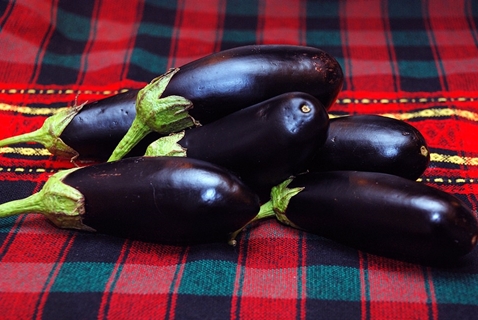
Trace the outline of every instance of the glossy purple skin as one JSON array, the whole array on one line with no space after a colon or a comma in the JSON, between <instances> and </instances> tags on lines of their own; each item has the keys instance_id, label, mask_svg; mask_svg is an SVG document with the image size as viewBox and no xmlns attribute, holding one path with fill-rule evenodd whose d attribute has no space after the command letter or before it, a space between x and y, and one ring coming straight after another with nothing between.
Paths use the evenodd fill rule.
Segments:
<instances>
[{"instance_id":1,"label":"glossy purple skin","mask_svg":"<svg viewBox=\"0 0 478 320\"><path fill-rule=\"evenodd\" d=\"M233 112L287 92L301 91L316 97L326 109L330 108L335 101L343 85L343 73L340 65L335 58L323 50L313 47L286 45L249 45L222 51L191 62L181 67L179 72L174 76L163 95L181 95L193 102L194 108L189 112L192 116L203 124L213 121Z\"/></svg>"},{"instance_id":2,"label":"glossy purple skin","mask_svg":"<svg viewBox=\"0 0 478 320\"><path fill-rule=\"evenodd\" d=\"M287 92L300 91L313 95L328 109L335 101L343 85L343 72L338 62L332 56L320 49L309 47L285 45L252 45L230 49L213 54L186 64L172 78L162 96L179 95L192 101L194 106L189 113L199 122L204 125L239 110ZM80 154L80 158L100 160L106 160L130 127L136 113L135 106L137 89L95 102L86 104L67 126L60 137L64 142ZM158 138L158 134L151 134L132 151L129 156L143 154L148 144Z\"/></svg>"},{"instance_id":3,"label":"glossy purple skin","mask_svg":"<svg viewBox=\"0 0 478 320\"><path fill-rule=\"evenodd\" d=\"M303 172L318 148L322 145L326 137L329 122L327 112L319 100L305 93L295 92L281 95L236 112L207 125L185 131L185 136L178 143L187 150L188 157L209 161L227 168L235 173L265 200L269 199L271 188L293 175Z\"/></svg>"},{"instance_id":4,"label":"glossy purple skin","mask_svg":"<svg viewBox=\"0 0 478 320\"><path fill-rule=\"evenodd\" d=\"M85 213L83 217L83 223L101 233L127 238L152 242L177 244L216 241L227 241L228 234L239 229L256 216L259 211L259 201L257 195L236 177L224 169L210 163L194 159L174 157L133 157L114 162L104 163L81 168L67 175L63 181L81 192L85 198Z\"/></svg>"},{"instance_id":5,"label":"glossy purple skin","mask_svg":"<svg viewBox=\"0 0 478 320\"><path fill-rule=\"evenodd\" d=\"M475 213L455 196L424 184L396 176L382 173L347 171L333 171L329 172L311 173L297 176L288 188L305 187L305 189L291 199L286 212L287 218L298 226L310 232L371 253L413 262L428 263L438 263L452 261L472 251L476 244L478 233L478 225Z\"/></svg>"},{"instance_id":6,"label":"glossy purple skin","mask_svg":"<svg viewBox=\"0 0 478 320\"><path fill-rule=\"evenodd\" d=\"M427 143L421 133L409 123L388 117L373 115L353 115L331 119L327 139L314 158L309 168L312 171L352 170L361 171L382 172L397 175L408 179L415 180L421 176L428 166L430 159Z\"/></svg>"}]
</instances>

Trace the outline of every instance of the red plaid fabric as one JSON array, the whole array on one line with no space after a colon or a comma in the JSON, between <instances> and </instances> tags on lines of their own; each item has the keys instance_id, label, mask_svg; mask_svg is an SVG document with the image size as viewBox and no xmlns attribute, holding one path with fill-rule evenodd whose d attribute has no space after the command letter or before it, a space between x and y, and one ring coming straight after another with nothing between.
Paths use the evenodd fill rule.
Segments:
<instances>
[{"instance_id":1,"label":"red plaid fabric","mask_svg":"<svg viewBox=\"0 0 478 320\"><path fill-rule=\"evenodd\" d=\"M422 132L430 146L431 164L419 181L456 195L476 212L478 207L478 144L474 136L478 129L478 4L471 0L404 1L350 0L328 1L230 0L193 1L120 0L116 1L10 0L0 4L0 139L35 130L58 109L139 88L166 70L220 50L253 43L280 43L316 46L333 54L343 67L345 78L344 89L330 111L332 115L357 114L382 114L409 122ZM474 319L478 310L478 254L476 250L454 268L438 268L396 261L358 251L315 235L285 227L271 219L249 227L240 235L236 248L220 243L186 246L170 246L57 229L38 214L0 219L0 307L2 319L364 319ZM0 203L21 198L38 191L52 173L74 166L68 160L52 156L42 145L26 143L0 148Z\"/></svg>"}]
</instances>

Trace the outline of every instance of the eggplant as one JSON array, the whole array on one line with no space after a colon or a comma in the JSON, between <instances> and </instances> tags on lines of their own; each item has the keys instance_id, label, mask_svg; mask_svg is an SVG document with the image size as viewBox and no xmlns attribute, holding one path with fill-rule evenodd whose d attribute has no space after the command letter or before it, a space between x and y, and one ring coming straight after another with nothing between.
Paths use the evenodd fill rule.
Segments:
<instances>
[{"instance_id":1,"label":"eggplant","mask_svg":"<svg viewBox=\"0 0 478 320\"><path fill-rule=\"evenodd\" d=\"M280 95L255 105L238 111L206 125L185 130L159 139L151 144L145 155L164 156L185 156L211 162L224 167L234 172L264 200L268 200L271 188L286 179L304 171L318 148L324 143L327 133L329 120L327 112L319 100L308 94L299 92L293 92Z\"/></svg>"},{"instance_id":2,"label":"eggplant","mask_svg":"<svg viewBox=\"0 0 478 320\"><path fill-rule=\"evenodd\" d=\"M70 159L73 161L77 159L99 161L106 160L127 131L136 116L135 105L136 96L139 90L131 90L96 101L69 108L62 109L57 113L46 119L43 125L38 130L0 140L0 147L18 143L33 142L39 143L46 147L53 155ZM129 152L127 156L139 156L143 154L149 144L162 136L154 131L146 137Z\"/></svg>"},{"instance_id":3,"label":"eggplant","mask_svg":"<svg viewBox=\"0 0 478 320\"><path fill-rule=\"evenodd\" d=\"M47 119L43 128L36 132L0 141L0 146L31 141L43 144L51 153L73 158L102 161L110 158L114 160L127 155L136 155L144 153L147 143L138 148L143 151L139 153L130 150L147 132L158 131L148 142L173 132L197 125L210 123L229 114L286 92L299 91L308 93L318 98L327 109L334 103L343 85L343 71L334 57L320 49L311 47L284 45L249 45L226 50L207 56L166 72L139 91L134 90L95 102L67 109ZM130 142L125 142L114 157L109 157L131 127L140 133ZM151 123L155 117L159 124Z\"/></svg>"},{"instance_id":4,"label":"eggplant","mask_svg":"<svg viewBox=\"0 0 478 320\"><path fill-rule=\"evenodd\" d=\"M160 243L183 244L225 240L243 227L258 214L260 206L258 196L238 178L224 168L197 159L174 157L131 157L119 161L97 164L61 171L51 176L44 185L41 191L23 199L15 200L0 205L0 217L32 212L43 214L58 227L97 232L132 239Z\"/></svg>"},{"instance_id":5,"label":"eggplant","mask_svg":"<svg viewBox=\"0 0 478 320\"><path fill-rule=\"evenodd\" d=\"M278 220L287 225L324 237L369 253L406 261L427 264L440 264L454 261L471 252L476 245L478 237L478 223L475 213L456 197L439 189L414 181L390 174L373 172L343 171L329 171L327 172L309 172L288 180L273 188L269 205L275 213Z\"/></svg>"},{"instance_id":6,"label":"eggplant","mask_svg":"<svg viewBox=\"0 0 478 320\"><path fill-rule=\"evenodd\" d=\"M309 171L332 171L339 170L379 172L397 175L408 179L415 180L421 176L427 168L430 161L430 153L425 139L418 129L406 122L392 118L376 115L350 115L331 119L327 139L315 156L309 167Z\"/></svg>"},{"instance_id":7,"label":"eggplant","mask_svg":"<svg viewBox=\"0 0 478 320\"><path fill-rule=\"evenodd\" d=\"M313 95L328 109L333 105L343 85L343 73L340 65L335 58L323 50L312 47L288 45L248 45L222 51L191 62L181 67L164 91L164 96L177 95L183 96L193 102L194 108L189 111L190 115L203 124L209 123L235 111L281 94L287 92L300 91Z\"/></svg>"}]
</instances>

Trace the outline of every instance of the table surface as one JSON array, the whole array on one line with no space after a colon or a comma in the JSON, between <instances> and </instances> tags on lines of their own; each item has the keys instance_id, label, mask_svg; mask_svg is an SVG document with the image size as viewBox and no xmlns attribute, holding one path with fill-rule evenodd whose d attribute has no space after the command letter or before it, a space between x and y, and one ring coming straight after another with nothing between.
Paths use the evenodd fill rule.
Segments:
<instances>
[{"instance_id":1,"label":"table surface","mask_svg":"<svg viewBox=\"0 0 478 320\"><path fill-rule=\"evenodd\" d=\"M373 0L311 1L256 0L164 1L141 0L93 1L41 0L11 0L0 2L0 138L33 131L60 108L97 100L126 90L137 89L168 69L217 51L247 44L293 44L319 47L334 55L342 66L345 76L343 91L330 111L331 115L380 114L404 120L419 129L428 141L432 162L419 181L456 195L476 212L478 204L478 145L476 138L478 127L478 2L470 0L377 1ZM99 318L122 319L296 319L473 319L478 311L478 250L452 269L402 262L368 254L311 234L285 227L271 219L248 228L240 235L236 248L223 243L176 246L140 242L99 234L89 234L55 228L41 215L32 214L0 219L0 307L2 319L92 319ZM0 202L26 197L39 189L52 173L75 166L66 159L52 156L43 146L33 143L0 148Z\"/></svg>"}]
</instances>

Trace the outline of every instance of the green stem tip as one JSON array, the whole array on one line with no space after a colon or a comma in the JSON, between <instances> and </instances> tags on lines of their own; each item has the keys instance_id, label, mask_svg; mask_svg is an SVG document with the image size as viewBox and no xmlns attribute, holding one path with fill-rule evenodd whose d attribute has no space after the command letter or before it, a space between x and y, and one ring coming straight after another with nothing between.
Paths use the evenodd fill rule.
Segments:
<instances>
[{"instance_id":1,"label":"green stem tip","mask_svg":"<svg viewBox=\"0 0 478 320\"><path fill-rule=\"evenodd\" d=\"M138 93L136 101L136 116L131 127L117 146L110 157L108 161L115 161L122 158L143 138L149 133L154 131L165 135L185 129L198 124L189 114L188 111L193 106L191 101L183 97L174 95L165 97L161 97L171 79L180 69L175 68L154 79L142 89Z\"/></svg>"},{"instance_id":2,"label":"green stem tip","mask_svg":"<svg viewBox=\"0 0 478 320\"><path fill-rule=\"evenodd\" d=\"M62 228L75 229L87 231L96 231L82 223L82 216L85 212L84 203L84 196L76 189L66 184L62 181L65 176L79 168L74 168L58 172L50 177L40 191L24 199L14 200L0 205L0 218L29 213L37 213L42 214L58 227Z\"/></svg>"},{"instance_id":3,"label":"green stem tip","mask_svg":"<svg viewBox=\"0 0 478 320\"><path fill-rule=\"evenodd\" d=\"M234 232L230 234L228 242L230 245L235 246L237 243L236 237L237 237L239 233L243 231L246 227L260 220L262 220L276 216L275 215L275 213L273 209L272 202L273 201L269 201L261 205L259 212L256 216L242 227Z\"/></svg>"},{"instance_id":4,"label":"green stem tip","mask_svg":"<svg viewBox=\"0 0 478 320\"><path fill-rule=\"evenodd\" d=\"M73 149L64 143L60 137L62 133L73 117L80 111L84 104L83 105L75 106L71 108L66 108L47 118L42 126L37 130L1 140L0 141L0 147L2 147L14 144L33 142L41 144L51 153L57 156L69 158L73 161L78 157L78 152Z\"/></svg>"},{"instance_id":5,"label":"green stem tip","mask_svg":"<svg viewBox=\"0 0 478 320\"><path fill-rule=\"evenodd\" d=\"M287 188L293 179L291 178L272 188L271 191L271 200L268 201L261 205L259 212L256 216L241 228L230 234L228 244L235 246L237 243L236 238L240 232L241 232L248 226L258 221L273 217L275 216L279 222L297 229L301 229L301 228L288 219L286 215L287 208L290 201L293 197L302 191L305 187Z\"/></svg>"}]
</instances>

